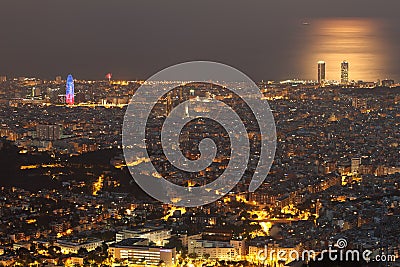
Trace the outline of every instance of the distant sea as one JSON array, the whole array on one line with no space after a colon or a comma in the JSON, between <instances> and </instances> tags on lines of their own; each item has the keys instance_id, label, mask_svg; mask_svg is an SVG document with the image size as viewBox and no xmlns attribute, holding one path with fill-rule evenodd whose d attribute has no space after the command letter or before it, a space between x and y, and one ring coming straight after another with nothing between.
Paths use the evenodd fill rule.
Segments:
<instances>
[{"instance_id":1,"label":"distant sea","mask_svg":"<svg viewBox=\"0 0 400 267\"><path fill-rule=\"evenodd\" d=\"M327 79L332 80L340 80L340 63L345 60L349 62L350 80L354 80L375 81L379 79L392 78L390 79L400 80L400 31L398 25L393 24L390 20L380 19L352 18L331 18L327 19L319 19L305 20L303 24L299 22L291 38L292 45L287 54L287 60L291 61L286 70L290 73L283 73L278 76L290 78L316 79L317 74L317 62L321 60L326 62L326 71Z\"/></svg>"}]
</instances>

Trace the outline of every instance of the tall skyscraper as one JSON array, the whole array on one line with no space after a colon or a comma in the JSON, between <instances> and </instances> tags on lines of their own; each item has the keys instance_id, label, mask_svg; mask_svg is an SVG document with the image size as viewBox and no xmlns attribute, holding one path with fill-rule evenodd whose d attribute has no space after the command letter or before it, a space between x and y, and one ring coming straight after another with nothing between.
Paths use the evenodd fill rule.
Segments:
<instances>
[{"instance_id":1,"label":"tall skyscraper","mask_svg":"<svg viewBox=\"0 0 400 267\"><path fill-rule=\"evenodd\" d=\"M5 76L0 76L0 82L6 82L7 81L7 77Z\"/></svg>"},{"instance_id":2,"label":"tall skyscraper","mask_svg":"<svg viewBox=\"0 0 400 267\"><path fill-rule=\"evenodd\" d=\"M343 61L341 64L341 84L348 84L349 80L349 63L347 61Z\"/></svg>"},{"instance_id":3,"label":"tall skyscraper","mask_svg":"<svg viewBox=\"0 0 400 267\"><path fill-rule=\"evenodd\" d=\"M318 82L319 84L323 84L325 82L326 76L326 63L323 61L319 61L318 64Z\"/></svg>"},{"instance_id":4,"label":"tall skyscraper","mask_svg":"<svg viewBox=\"0 0 400 267\"><path fill-rule=\"evenodd\" d=\"M57 83L62 83L62 77L60 76L56 76L55 81Z\"/></svg>"},{"instance_id":5,"label":"tall skyscraper","mask_svg":"<svg viewBox=\"0 0 400 267\"><path fill-rule=\"evenodd\" d=\"M66 88L66 104L71 105L75 104L74 103L74 80L72 76L73 75L68 75L67 79Z\"/></svg>"}]
</instances>

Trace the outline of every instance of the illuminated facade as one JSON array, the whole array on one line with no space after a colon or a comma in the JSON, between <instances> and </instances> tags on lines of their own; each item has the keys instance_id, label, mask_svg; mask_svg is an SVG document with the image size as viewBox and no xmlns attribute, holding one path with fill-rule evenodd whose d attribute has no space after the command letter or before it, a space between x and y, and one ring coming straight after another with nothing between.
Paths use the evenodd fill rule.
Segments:
<instances>
[{"instance_id":1,"label":"illuminated facade","mask_svg":"<svg viewBox=\"0 0 400 267\"><path fill-rule=\"evenodd\" d=\"M102 241L97 239L92 239L94 240L88 240L82 243L76 242L70 242L62 240L57 240L55 244L56 245L60 247L63 254L78 253L79 249L83 248L89 251L95 250L97 247L101 247L102 245Z\"/></svg>"},{"instance_id":2,"label":"illuminated facade","mask_svg":"<svg viewBox=\"0 0 400 267\"><path fill-rule=\"evenodd\" d=\"M217 241L213 240L204 240L200 239L198 240L191 239L188 242L188 254L195 253L200 257L204 257L204 255L208 254L210 259L221 260L236 260L241 259L246 255L245 242L244 240Z\"/></svg>"},{"instance_id":3,"label":"illuminated facade","mask_svg":"<svg viewBox=\"0 0 400 267\"><path fill-rule=\"evenodd\" d=\"M75 104L74 103L74 80L72 76L73 75L68 75L67 79L66 88L66 104L71 105Z\"/></svg>"},{"instance_id":4,"label":"illuminated facade","mask_svg":"<svg viewBox=\"0 0 400 267\"><path fill-rule=\"evenodd\" d=\"M176 258L176 248L168 248L152 246L145 245L145 243L148 243L148 239L134 238L130 238L110 245L108 249L108 253L113 259L122 260L127 260L133 263L139 263L143 266L160 266L171 267L175 266ZM136 264L131 266L137 266Z\"/></svg>"},{"instance_id":5,"label":"illuminated facade","mask_svg":"<svg viewBox=\"0 0 400 267\"><path fill-rule=\"evenodd\" d=\"M325 82L326 78L326 63L323 61L319 61L318 64L318 82L319 84L323 84Z\"/></svg>"},{"instance_id":6,"label":"illuminated facade","mask_svg":"<svg viewBox=\"0 0 400 267\"><path fill-rule=\"evenodd\" d=\"M37 138L39 138L41 140L58 140L61 138L62 132L62 127L59 125L54 125L38 124L36 127L36 132Z\"/></svg>"},{"instance_id":7,"label":"illuminated facade","mask_svg":"<svg viewBox=\"0 0 400 267\"><path fill-rule=\"evenodd\" d=\"M343 61L341 64L341 84L348 84L349 78L349 63L347 61Z\"/></svg>"},{"instance_id":8,"label":"illuminated facade","mask_svg":"<svg viewBox=\"0 0 400 267\"><path fill-rule=\"evenodd\" d=\"M125 239L132 238L145 238L149 240L159 246L164 244L170 237L171 239L171 229L166 229L160 228L158 229L152 229L130 230L123 230L116 233L116 242L119 242Z\"/></svg>"}]
</instances>

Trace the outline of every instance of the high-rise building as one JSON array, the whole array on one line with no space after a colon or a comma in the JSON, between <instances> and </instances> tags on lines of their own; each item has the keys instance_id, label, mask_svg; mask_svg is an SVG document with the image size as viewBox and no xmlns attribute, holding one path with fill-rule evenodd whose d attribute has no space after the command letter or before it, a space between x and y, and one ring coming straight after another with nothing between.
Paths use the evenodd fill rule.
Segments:
<instances>
[{"instance_id":1,"label":"high-rise building","mask_svg":"<svg viewBox=\"0 0 400 267\"><path fill-rule=\"evenodd\" d=\"M74 103L74 80L72 76L73 75L68 75L67 79L66 88L66 104L71 105L75 104Z\"/></svg>"},{"instance_id":2,"label":"high-rise building","mask_svg":"<svg viewBox=\"0 0 400 267\"><path fill-rule=\"evenodd\" d=\"M171 112L173 108L173 104L171 94L168 94L165 101L166 105L165 106L165 116L168 117Z\"/></svg>"},{"instance_id":3,"label":"high-rise building","mask_svg":"<svg viewBox=\"0 0 400 267\"><path fill-rule=\"evenodd\" d=\"M367 103L367 99L360 98L356 97L353 97L352 100L352 106L357 109L367 109L368 107Z\"/></svg>"},{"instance_id":4,"label":"high-rise building","mask_svg":"<svg viewBox=\"0 0 400 267\"><path fill-rule=\"evenodd\" d=\"M351 171L354 175L355 174L359 172L359 170L361 163L361 158L352 158L351 161Z\"/></svg>"},{"instance_id":5,"label":"high-rise building","mask_svg":"<svg viewBox=\"0 0 400 267\"><path fill-rule=\"evenodd\" d=\"M343 61L341 64L341 84L348 84L349 80L349 63L347 61Z\"/></svg>"},{"instance_id":6,"label":"high-rise building","mask_svg":"<svg viewBox=\"0 0 400 267\"><path fill-rule=\"evenodd\" d=\"M58 140L61 138L62 132L62 126L58 125L52 125L40 124L36 126L36 133L37 137L41 140Z\"/></svg>"},{"instance_id":7,"label":"high-rise building","mask_svg":"<svg viewBox=\"0 0 400 267\"><path fill-rule=\"evenodd\" d=\"M326 78L326 63L323 61L319 61L318 64L318 82L319 84L323 84L325 82Z\"/></svg>"},{"instance_id":8,"label":"high-rise building","mask_svg":"<svg viewBox=\"0 0 400 267\"><path fill-rule=\"evenodd\" d=\"M57 83L62 83L62 77L60 76L56 76L55 81Z\"/></svg>"},{"instance_id":9,"label":"high-rise building","mask_svg":"<svg viewBox=\"0 0 400 267\"><path fill-rule=\"evenodd\" d=\"M7 77L5 76L0 76L0 82L6 82L7 81Z\"/></svg>"}]
</instances>

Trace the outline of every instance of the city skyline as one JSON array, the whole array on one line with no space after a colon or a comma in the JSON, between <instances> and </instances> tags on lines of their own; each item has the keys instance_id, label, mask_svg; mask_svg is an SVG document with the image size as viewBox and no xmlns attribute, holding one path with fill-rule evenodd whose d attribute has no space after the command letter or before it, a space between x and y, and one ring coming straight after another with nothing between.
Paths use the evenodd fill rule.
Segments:
<instances>
[{"instance_id":1,"label":"city skyline","mask_svg":"<svg viewBox=\"0 0 400 267\"><path fill-rule=\"evenodd\" d=\"M350 71L349 70L349 66L350 62L343 60L335 73L340 73L340 78L336 80L333 79L329 81L336 81L342 84L346 84L351 81L355 81L374 82L377 80L391 80L398 81L395 79L391 79L391 77L386 77L382 76L375 80L358 79L356 80L352 79L349 75ZM327 81L327 75L326 66L330 63L322 60L317 61L317 72L316 79L309 79L295 78L295 80L314 81L318 82L320 85L323 81ZM33 76L28 77L26 76L10 76L0 75L0 82L4 82L8 79L22 79L20 78L29 79L43 79L41 77ZM62 76L55 76L54 79L51 78L47 79L42 80L49 81L55 81L59 83L62 81L67 81L71 77L73 81L74 79L71 74L68 74L64 80ZM112 78L112 73L107 73L103 79L93 79L96 80L106 80L111 82ZM142 81L146 79L127 80L121 79L115 79L122 81ZM258 81L278 81L280 80L268 79L262 79ZM79 80L94 80L90 79L80 78ZM282 81L289 80L287 79L281 80Z\"/></svg>"}]
</instances>

